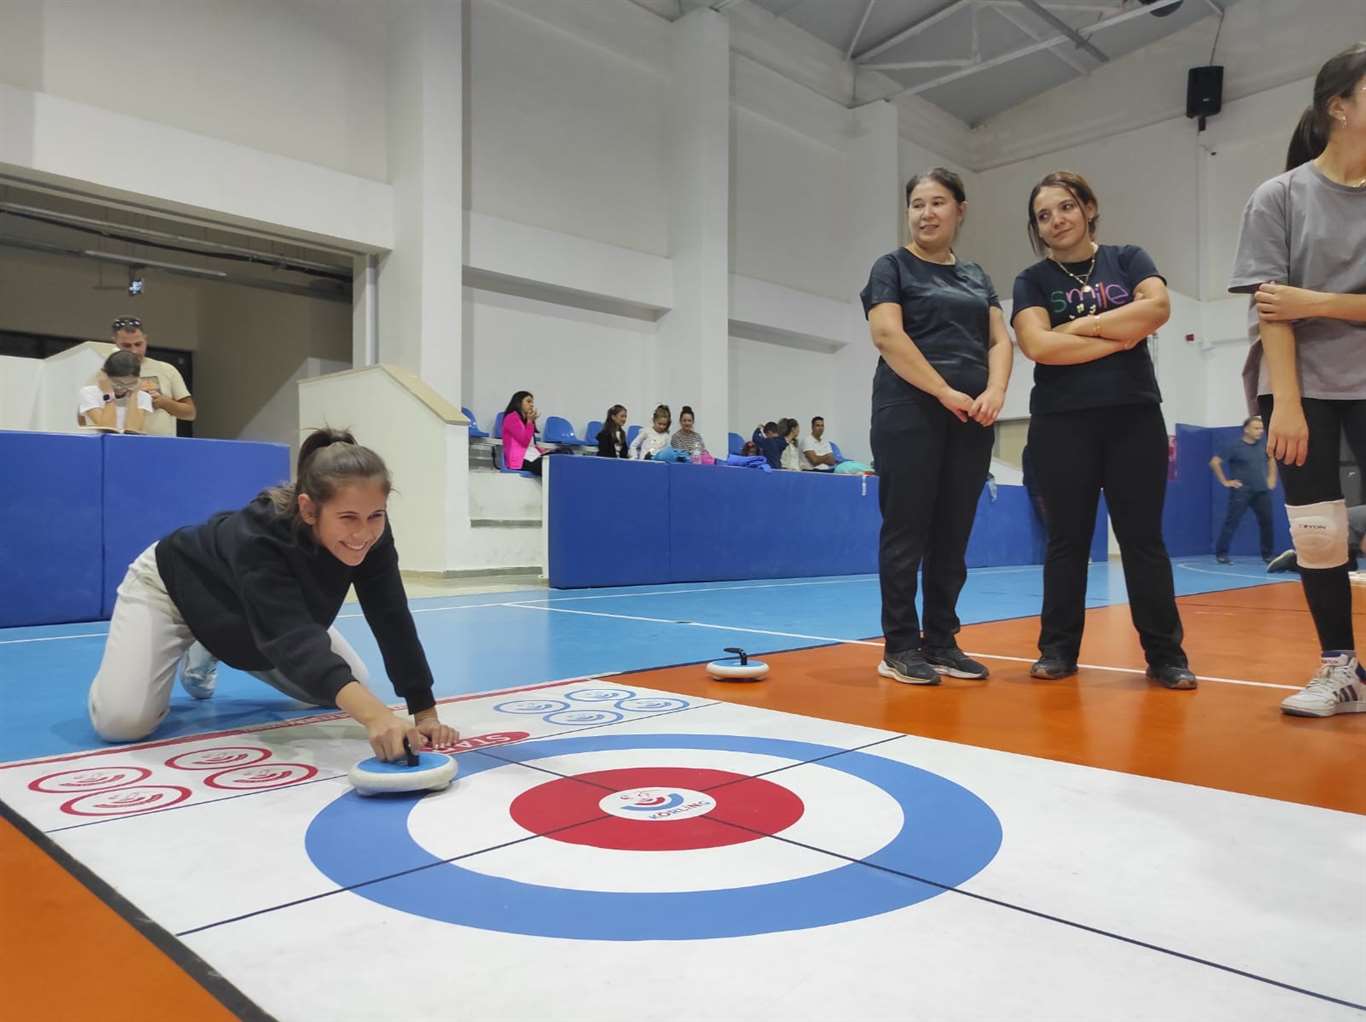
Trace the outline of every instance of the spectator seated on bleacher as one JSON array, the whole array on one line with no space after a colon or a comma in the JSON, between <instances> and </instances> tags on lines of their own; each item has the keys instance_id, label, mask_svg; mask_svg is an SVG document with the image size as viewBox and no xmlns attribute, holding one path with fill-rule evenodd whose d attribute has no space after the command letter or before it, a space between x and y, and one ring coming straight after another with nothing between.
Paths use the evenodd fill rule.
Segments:
<instances>
[{"instance_id":1,"label":"spectator seated on bleacher","mask_svg":"<svg viewBox=\"0 0 1366 1022\"><path fill-rule=\"evenodd\" d=\"M780 465L783 470L790 471L800 471L808 467L800 451L799 425L796 419L788 418L782 421L780 431L785 442L785 446L780 455Z\"/></svg>"},{"instance_id":2,"label":"spectator seated on bleacher","mask_svg":"<svg viewBox=\"0 0 1366 1022\"><path fill-rule=\"evenodd\" d=\"M783 452L786 447L786 441L780 433L780 424L770 421L756 428L751 439L758 453L764 457L772 469L778 469L782 467L781 460Z\"/></svg>"},{"instance_id":3,"label":"spectator seated on bleacher","mask_svg":"<svg viewBox=\"0 0 1366 1022\"><path fill-rule=\"evenodd\" d=\"M140 387L140 362L132 352L120 349L109 356L96 376L96 383L81 387L78 393L78 425L122 433L142 433L154 410L151 395Z\"/></svg>"},{"instance_id":4,"label":"spectator seated on bleacher","mask_svg":"<svg viewBox=\"0 0 1366 1022\"><path fill-rule=\"evenodd\" d=\"M823 417L817 416L811 420L811 435L800 442L800 453L804 462L803 467L816 471L832 472L840 462L831 442L824 438L825 423Z\"/></svg>"},{"instance_id":5,"label":"spectator seated on bleacher","mask_svg":"<svg viewBox=\"0 0 1366 1022\"><path fill-rule=\"evenodd\" d=\"M658 452L670 446L670 437L669 430L672 422L671 411L667 405L661 404L656 407L652 419L652 428L640 431L630 446L631 457L638 460L649 460Z\"/></svg>"},{"instance_id":6,"label":"spectator seated on bleacher","mask_svg":"<svg viewBox=\"0 0 1366 1022\"><path fill-rule=\"evenodd\" d=\"M509 470L528 471L538 476L542 474L544 454L548 453L535 444L536 423L539 413L535 406L533 394L526 391L517 391L510 399L502 420L503 459L504 467Z\"/></svg>"},{"instance_id":7,"label":"spectator seated on bleacher","mask_svg":"<svg viewBox=\"0 0 1366 1022\"><path fill-rule=\"evenodd\" d=\"M670 441L670 446L674 449L682 452L691 457L695 455L700 456L707 453L702 436L694 430L695 415L691 406L683 405L680 414L680 429L673 434Z\"/></svg>"},{"instance_id":8,"label":"spectator seated on bleacher","mask_svg":"<svg viewBox=\"0 0 1366 1022\"><path fill-rule=\"evenodd\" d=\"M627 410L623 405L617 404L610 408L605 418L602 428L595 437L598 447L597 453L600 457L617 458L629 458L630 454L626 431Z\"/></svg>"}]
</instances>

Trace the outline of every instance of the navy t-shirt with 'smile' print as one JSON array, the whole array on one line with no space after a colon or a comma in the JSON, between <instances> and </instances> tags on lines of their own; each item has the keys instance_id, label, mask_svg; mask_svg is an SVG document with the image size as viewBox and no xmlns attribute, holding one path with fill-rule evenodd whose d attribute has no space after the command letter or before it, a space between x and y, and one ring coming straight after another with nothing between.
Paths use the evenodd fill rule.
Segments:
<instances>
[{"instance_id":1,"label":"navy t-shirt with 'smile' print","mask_svg":"<svg viewBox=\"0 0 1366 1022\"><path fill-rule=\"evenodd\" d=\"M1087 276L1092 260L1062 264L1075 278L1050 259L1042 260L1021 272L1014 283L1012 319L1026 308L1038 307L1046 310L1053 328L1094 311L1102 313L1131 303L1138 284L1152 277L1164 280L1149 255L1139 246L1099 245L1096 253L1094 270ZM1045 414L1119 405L1160 403L1161 398L1147 339L1133 347L1091 362L1074 365L1036 365L1030 404L1031 414ZM1086 279L1094 291L1085 295L1077 278Z\"/></svg>"}]
</instances>

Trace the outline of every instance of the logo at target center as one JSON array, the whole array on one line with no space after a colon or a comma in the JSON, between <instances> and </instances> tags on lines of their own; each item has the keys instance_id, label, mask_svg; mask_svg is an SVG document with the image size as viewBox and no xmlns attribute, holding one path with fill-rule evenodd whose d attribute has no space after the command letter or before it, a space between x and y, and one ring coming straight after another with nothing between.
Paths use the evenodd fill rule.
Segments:
<instances>
[{"instance_id":1,"label":"logo at target center","mask_svg":"<svg viewBox=\"0 0 1366 1022\"><path fill-rule=\"evenodd\" d=\"M704 815L712 811L718 804L714 798L700 791L675 787L649 787L616 792L605 797L599 803L599 807L608 814L624 819L651 822L663 822L687 819Z\"/></svg>"}]
</instances>

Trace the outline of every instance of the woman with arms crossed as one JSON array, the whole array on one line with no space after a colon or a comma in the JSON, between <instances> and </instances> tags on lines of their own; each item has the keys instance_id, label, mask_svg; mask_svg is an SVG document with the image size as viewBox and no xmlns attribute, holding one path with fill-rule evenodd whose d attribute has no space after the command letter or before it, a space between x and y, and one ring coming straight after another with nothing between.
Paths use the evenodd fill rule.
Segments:
<instances>
[{"instance_id":1,"label":"woman with arms crossed","mask_svg":"<svg viewBox=\"0 0 1366 1022\"><path fill-rule=\"evenodd\" d=\"M1121 554L1133 621L1145 651L1148 677L1171 689L1194 689L1197 684L1182 647L1183 631L1175 600L1172 570L1161 531L1168 462L1168 438L1147 338L1168 320L1170 309L1166 285L1146 251L1136 246L1100 245L1095 240L1100 204L1082 176L1062 170L1045 176L1029 194L1028 227L1031 245L1044 258L1018 275L1014 287L1013 324L1022 352L1036 362L1028 442L1037 487L1047 508L1048 544L1045 563L1039 658L1031 669L1032 676L1053 681L1076 673L1084 625L1089 554L1100 494L1104 490Z\"/></svg>"}]
</instances>

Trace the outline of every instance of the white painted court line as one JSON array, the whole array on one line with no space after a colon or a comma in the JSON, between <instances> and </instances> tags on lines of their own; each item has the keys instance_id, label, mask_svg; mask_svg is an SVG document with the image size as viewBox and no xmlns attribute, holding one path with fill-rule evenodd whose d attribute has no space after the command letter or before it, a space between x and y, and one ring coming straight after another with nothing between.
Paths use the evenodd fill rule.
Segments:
<instances>
[{"instance_id":1,"label":"white painted court line","mask_svg":"<svg viewBox=\"0 0 1366 1022\"><path fill-rule=\"evenodd\" d=\"M0 640L0 645L18 644L44 642L98 637L102 638L107 636L108 632L86 633L67 635L5 640Z\"/></svg>"},{"instance_id":2,"label":"white painted court line","mask_svg":"<svg viewBox=\"0 0 1366 1022\"><path fill-rule=\"evenodd\" d=\"M880 647L885 644L880 640L859 640L706 623L587 611L523 604L508 604L509 607L571 614L686 626L834 643ZM1197 675L1198 680L1226 684L1297 691L1303 687L1221 677ZM1145 676L1147 670L1090 664L1077 664L1084 669ZM1032 664L1036 658L1019 657L968 652L971 657Z\"/></svg>"},{"instance_id":3,"label":"white painted court line","mask_svg":"<svg viewBox=\"0 0 1366 1022\"><path fill-rule=\"evenodd\" d=\"M1253 576L1248 574L1210 569L1183 563L1174 563L1174 567L1190 571L1224 577L1245 578L1263 582L1265 584L1283 583L1292 580L1289 578L1279 578L1268 575Z\"/></svg>"},{"instance_id":4,"label":"white painted court line","mask_svg":"<svg viewBox=\"0 0 1366 1022\"><path fill-rule=\"evenodd\" d=\"M882 643L862 640L723 625L692 621L579 610L534 604L509 603L504 605L511 608L645 622L676 625L737 632L842 644L877 645Z\"/></svg>"}]
</instances>

